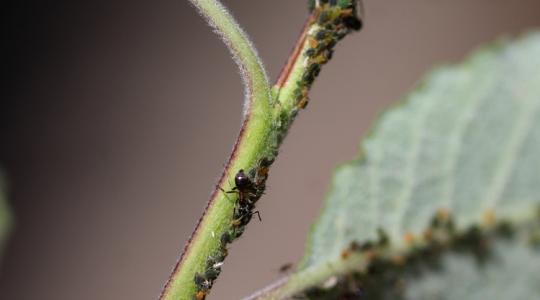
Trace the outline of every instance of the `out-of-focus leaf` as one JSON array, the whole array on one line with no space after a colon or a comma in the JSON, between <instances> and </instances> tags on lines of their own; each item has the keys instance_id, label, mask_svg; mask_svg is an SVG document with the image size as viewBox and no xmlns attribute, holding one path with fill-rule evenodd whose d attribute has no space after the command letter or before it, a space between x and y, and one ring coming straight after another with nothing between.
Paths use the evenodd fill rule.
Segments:
<instances>
[{"instance_id":1,"label":"out-of-focus leaf","mask_svg":"<svg viewBox=\"0 0 540 300\"><path fill-rule=\"evenodd\" d=\"M412 276L404 280L405 292L405 299L416 300L431 300L435 299L446 300L472 299L477 300L504 300L508 299L521 300L540 299L540 252L527 243L515 241L499 241L493 247L491 254L485 263L479 263L471 256L460 254L450 253L443 257L440 268L434 269L427 269L418 277Z\"/></svg>"},{"instance_id":2,"label":"out-of-focus leaf","mask_svg":"<svg viewBox=\"0 0 540 300\"><path fill-rule=\"evenodd\" d=\"M490 217L518 222L535 216L540 198L540 33L533 33L512 43L503 42L477 52L462 65L441 68L431 73L403 104L385 113L369 138L362 143L362 158L339 168L333 180L333 186L324 209L312 232L303 268L329 263L339 259L340 253L354 241L376 240L378 228L387 233L394 248L405 247L403 236L419 236L428 228L433 216L441 209L450 212L457 230L463 230Z\"/></svg>"}]
</instances>

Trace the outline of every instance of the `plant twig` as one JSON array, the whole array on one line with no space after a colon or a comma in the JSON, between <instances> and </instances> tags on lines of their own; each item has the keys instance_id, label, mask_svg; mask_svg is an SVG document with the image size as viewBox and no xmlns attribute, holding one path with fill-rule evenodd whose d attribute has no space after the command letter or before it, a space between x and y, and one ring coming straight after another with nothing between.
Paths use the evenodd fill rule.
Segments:
<instances>
[{"instance_id":1,"label":"plant twig","mask_svg":"<svg viewBox=\"0 0 540 300\"><path fill-rule=\"evenodd\" d=\"M228 253L227 246L241 235L254 212L255 204L262 195L270 166L276 158L278 149L297 113L307 105L307 94L321 67L331 58L334 46L351 31L359 29L361 24L357 17L356 0L339 1L339 4L319 3L311 9L311 14L293 52L276 85L270 90L263 67L246 35L222 5L216 0L190 0L224 40L232 53L243 75L246 92L243 123L235 146L219 182L214 191L205 210L162 292L160 299L166 300L189 299L204 299L221 271L224 260Z\"/></svg>"}]
</instances>

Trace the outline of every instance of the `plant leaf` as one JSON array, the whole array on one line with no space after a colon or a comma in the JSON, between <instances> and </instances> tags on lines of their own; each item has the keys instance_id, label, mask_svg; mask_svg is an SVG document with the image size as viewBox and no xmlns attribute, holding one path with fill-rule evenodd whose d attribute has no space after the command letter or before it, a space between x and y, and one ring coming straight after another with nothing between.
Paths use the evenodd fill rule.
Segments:
<instances>
[{"instance_id":1,"label":"plant leaf","mask_svg":"<svg viewBox=\"0 0 540 300\"><path fill-rule=\"evenodd\" d=\"M378 228L385 231L394 247L402 247L405 243L403 237L408 234L419 235L426 229L437 211L446 210L452 215L457 229L462 230L486 220L488 216L517 221L535 216L540 199L540 143L540 33L533 33L511 44L501 43L479 51L463 64L458 66L441 68L431 73L417 90L410 95L405 103L387 112L373 132L362 144L364 155L361 159L343 166L337 171L327 204L311 235L311 243L306 254L304 268L336 260L342 251L354 241L376 240Z\"/></svg>"},{"instance_id":2,"label":"plant leaf","mask_svg":"<svg viewBox=\"0 0 540 300\"><path fill-rule=\"evenodd\" d=\"M480 264L472 257L462 254L450 253L442 258L441 267L437 269L424 269L420 276L410 276L405 279L405 299L418 300L438 299L443 300L457 299L500 300L506 299L527 300L540 298L540 289L538 285L540 281L540 252L526 243L515 241L500 241L495 244L488 263Z\"/></svg>"},{"instance_id":3,"label":"plant leaf","mask_svg":"<svg viewBox=\"0 0 540 300\"><path fill-rule=\"evenodd\" d=\"M362 153L360 158L339 168L333 180L333 185L322 213L312 230L303 262L298 271L287 279L255 295L251 299L282 299L313 288L331 285L336 276L357 272L371 278L365 272L374 261L373 257L391 262L395 258L411 256L434 245L431 234L436 228L433 222L439 218L448 220L449 227L444 244L453 243L473 232L486 234L501 224L509 224L513 229L537 220L540 203L540 64L540 32L527 35L513 42L503 41L478 51L463 64L440 68L432 72L404 102L385 113L369 137L361 143ZM540 254L528 254L527 249L512 245L503 245L496 249L508 262L502 267L487 267L481 271L472 267L466 258L448 256L444 265L449 267L439 276L429 276L413 281L411 289L405 292L409 299L490 299L491 288L504 286L503 281L510 278L518 279L517 273L529 274L519 266L527 266L526 271L539 264ZM538 299L538 277L535 284L524 289L528 297L508 297L512 299ZM476 284L474 293L454 291L472 282ZM429 291L434 287L438 297L430 296ZM361 250L367 245L379 245L367 250ZM472 280L476 275L485 277ZM536 261L528 265L530 258ZM481 234L475 237L482 240Z\"/></svg>"}]
</instances>

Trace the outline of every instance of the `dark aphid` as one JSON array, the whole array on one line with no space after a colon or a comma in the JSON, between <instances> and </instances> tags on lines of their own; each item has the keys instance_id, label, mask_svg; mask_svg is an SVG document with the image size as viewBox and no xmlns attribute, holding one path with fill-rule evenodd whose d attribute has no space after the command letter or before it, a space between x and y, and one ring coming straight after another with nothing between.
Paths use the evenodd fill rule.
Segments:
<instances>
[{"instance_id":1,"label":"dark aphid","mask_svg":"<svg viewBox=\"0 0 540 300\"><path fill-rule=\"evenodd\" d=\"M328 44L324 41L320 41L317 45L315 49L316 51L316 53L320 53L328 48Z\"/></svg>"},{"instance_id":2,"label":"dark aphid","mask_svg":"<svg viewBox=\"0 0 540 300\"><path fill-rule=\"evenodd\" d=\"M308 9L310 13L314 10L316 5L315 4L315 0L308 0Z\"/></svg>"},{"instance_id":3,"label":"dark aphid","mask_svg":"<svg viewBox=\"0 0 540 300\"><path fill-rule=\"evenodd\" d=\"M194 281L197 286L202 286L206 279L203 276L198 273L196 273L194 277Z\"/></svg>"},{"instance_id":4,"label":"dark aphid","mask_svg":"<svg viewBox=\"0 0 540 300\"><path fill-rule=\"evenodd\" d=\"M322 40L329 36L331 32L329 30L325 30L323 29L316 32L316 33L314 37L318 40Z\"/></svg>"},{"instance_id":5,"label":"dark aphid","mask_svg":"<svg viewBox=\"0 0 540 300\"><path fill-rule=\"evenodd\" d=\"M212 284L209 280L200 274L198 273L196 273L194 277L194 281L200 291L206 291L210 289Z\"/></svg>"},{"instance_id":6,"label":"dark aphid","mask_svg":"<svg viewBox=\"0 0 540 300\"><path fill-rule=\"evenodd\" d=\"M388 235L383 229L379 228L377 229L378 241L378 246L385 246L389 245L389 239Z\"/></svg>"},{"instance_id":7,"label":"dark aphid","mask_svg":"<svg viewBox=\"0 0 540 300\"><path fill-rule=\"evenodd\" d=\"M297 87L294 91L294 95L295 99L301 99L303 96L302 89L299 87ZM297 83L298 86L301 86L299 85L301 84Z\"/></svg>"},{"instance_id":8,"label":"dark aphid","mask_svg":"<svg viewBox=\"0 0 540 300\"><path fill-rule=\"evenodd\" d=\"M308 66L308 67L305 74L303 75L302 80L306 85L311 85L313 82L316 76L319 74L320 70L320 65L317 63L313 63Z\"/></svg>"},{"instance_id":9,"label":"dark aphid","mask_svg":"<svg viewBox=\"0 0 540 300\"><path fill-rule=\"evenodd\" d=\"M319 25L322 25L330 20L330 17L328 13L329 12L323 11L320 15L317 21Z\"/></svg>"},{"instance_id":10,"label":"dark aphid","mask_svg":"<svg viewBox=\"0 0 540 300\"><path fill-rule=\"evenodd\" d=\"M333 54L333 50L325 50L321 55L320 63L325 63L329 61L332 58Z\"/></svg>"},{"instance_id":11,"label":"dark aphid","mask_svg":"<svg viewBox=\"0 0 540 300\"><path fill-rule=\"evenodd\" d=\"M308 72L306 72L302 77L302 81L307 85L311 85L313 82L315 78L312 73Z\"/></svg>"},{"instance_id":12,"label":"dark aphid","mask_svg":"<svg viewBox=\"0 0 540 300\"><path fill-rule=\"evenodd\" d=\"M514 235L514 231L512 226L511 223L510 223L506 221L503 221L499 223L496 228L496 232L502 237L507 238L512 238Z\"/></svg>"},{"instance_id":13,"label":"dark aphid","mask_svg":"<svg viewBox=\"0 0 540 300\"><path fill-rule=\"evenodd\" d=\"M233 238L235 239L240 237L243 233L245 229L245 226L238 226L240 227L235 227L231 232L231 236L235 237Z\"/></svg>"},{"instance_id":14,"label":"dark aphid","mask_svg":"<svg viewBox=\"0 0 540 300\"><path fill-rule=\"evenodd\" d=\"M316 53L315 50L316 49L310 48L306 50L305 53L304 53L306 57L310 58L314 57Z\"/></svg>"},{"instance_id":15,"label":"dark aphid","mask_svg":"<svg viewBox=\"0 0 540 300\"><path fill-rule=\"evenodd\" d=\"M285 273L291 270L293 266L293 263L286 263L282 265L281 265L279 269L277 270L281 273Z\"/></svg>"},{"instance_id":16,"label":"dark aphid","mask_svg":"<svg viewBox=\"0 0 540 300\"><path fill-rule=\"evenodd\" d=\"M222 249L223 248L228 244L232 242L232 238L229 232L224 232L221 236L220 240L221 244Z\"/></svg>"},{"instance_id":17,"label":"dark aphid","mask_svg":"<svg viewBox=\"0 0 540 300\"><path fill-rule=\"evenodd\" d=\"M333 38L327 41L327 47L328 49L332 49L337 43L337 40L334 38Z\"/></svg>"},{"instance_id":18,"label":"dark aphid","mask_svg":"<svg viewBox=\"0 0 540 300\"><path fill-rule=\"evenodd\" d=\"M205 275L206 278L213 281L214 280L218 277L221 271L221 268L217 268L211 267L206 270Z\"/></svg>"},{"instance_id":19,"label":"dark aphid","mask_svg":"<svg viewBox=\"0 0 540 300\"><path fill-rule=\"evenodd\" d=\"M310 67L308 71L313 73L313 74L315 77L319 75L321 68L320 64L316 63L313 63Z\"/></svg>"},{"instance_id":20,"label":"dark aphid","mask_svg":"<svg viewBox=\"0 0 540 300\"><path fill-rule=\"evenodd\" d=\"M363 25L362 21L357 18L354 16L347 16L343 18L342 21L345 26L350 29L357 30L357 31L361 29Z\"/></svg>"},{"instance_id":21,"label":"dark aphid","mask_svg":"<svg viewBox=\"0 0 540 300\"><path fill-rule=\"evenodd\" d=\"M232 225L236 227L244 226L248 224L251 219L253 215L257 214L259 221L262 221L259 211L252 212L253 207L249 206L240 206L234 216L235 219L232 221Z\"/></svg>"}]
</instances>

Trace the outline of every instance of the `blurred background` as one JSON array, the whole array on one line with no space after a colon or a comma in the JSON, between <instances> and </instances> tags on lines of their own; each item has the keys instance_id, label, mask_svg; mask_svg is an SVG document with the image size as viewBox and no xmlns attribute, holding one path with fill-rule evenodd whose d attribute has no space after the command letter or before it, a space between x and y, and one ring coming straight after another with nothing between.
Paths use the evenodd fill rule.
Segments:
<instances>
[{"instance_id":1,"label":"blurred background","mask_svg":"<svg viewBox=\"0 0 540 300\"><path fill-rule=\"evenodd\" d=\"M230 152L240 126L243 92L238 72L223 44L186 1L26 1L12 1L3 11L4 85L0 107L0 165L8 177L10 202L15 214L14 228L0 265L0 299L157 299L163 285L204 208L213 187ZM503 35L511 36L540 25L540 2L536 0L411 0L405 1L365 0L365 30L346 38L337 48L332 62L324 68L312 91L310 106L299 115L270 174L267 192L258 205L263 221L253 221L233 249L209 299L237 299L279 278L278 268L285 263L298 261L302 255L306 235L321 206L334 167L357 156L359 141L379 113L403 97L425 71L443 63L458 61L478 46ZM277 76L292 47L307 14L305 1L229 1L224 1L254 41L273 81Z\"/></svg>"}]
</instances>

